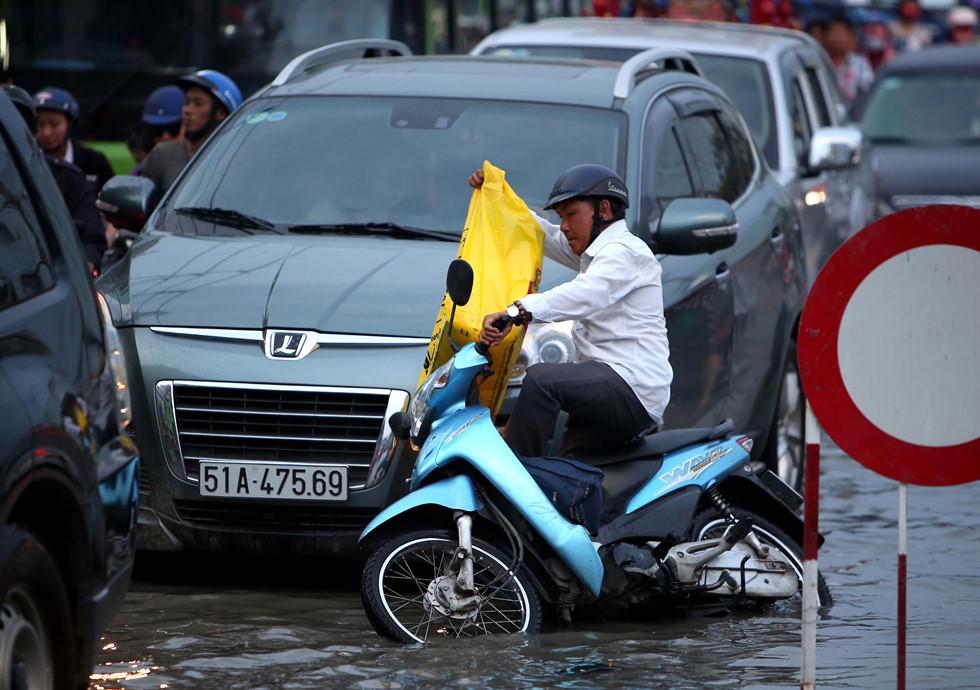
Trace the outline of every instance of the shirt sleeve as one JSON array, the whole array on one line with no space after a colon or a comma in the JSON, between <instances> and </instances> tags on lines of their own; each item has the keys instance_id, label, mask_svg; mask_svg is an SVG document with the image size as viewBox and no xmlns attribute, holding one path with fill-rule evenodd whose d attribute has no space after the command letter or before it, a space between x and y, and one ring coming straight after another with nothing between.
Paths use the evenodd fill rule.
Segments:
<instances>
[{"instance_id":1,"label":"shirt sleeve","mask_svg":"<svg viewBox=\"0 0 980 690\"><path fill-rule=\"evenodd\" d=\"M586 271L570 281L542 293L529 295L521 300L522 304L532 315L535 321L552 322L567 320L580 320L619 301L641 283L649 281L649 276L644 276L640 260L628 247L618 243L613 243L604 248L593 260Z\"/></svg>"}]
</instances>

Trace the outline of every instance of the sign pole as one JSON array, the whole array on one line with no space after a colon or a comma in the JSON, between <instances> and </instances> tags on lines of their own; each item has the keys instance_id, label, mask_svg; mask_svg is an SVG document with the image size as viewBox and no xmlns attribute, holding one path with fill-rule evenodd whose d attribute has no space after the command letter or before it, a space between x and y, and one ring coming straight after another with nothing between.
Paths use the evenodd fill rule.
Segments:
<instances>
[{"instance_id":1,"label":"sign pole","mask_svg":"<svg viewBox=\"0 0 980 690\"><path fill-rule=\"evenodd\" d=\"M803 559L802 622L802 646L801 689L808 690L815 688L816 678L816 627L818 603L818 524L820 427L808 401L806 407L805 437L806 441Z\"/></svg>"},{"instance_id":2,"label":"sign pole","mask_svg":"<svg viewBox=\"0 0 980 690\"><path fill-rule=\"evenodd\" d=\"M908 483L900 482L899 487L898 546L898 593L897 612L898 622L897 655L897 690L905 690L906 684L906 611L907 578L907 524L908 504L907 500L908 490Z\"/></svg>"},{"instance_id":3,"label":"sign pole","mask_svg":"<svg viewBox=\"0 0 980 690\"><path fill-rule=\"evenodd\" d=\"M976 319L976 296L980 288L980 209L954 205L934 205L903 210L875 221L848 239L822 267L806 299L798 331L798 353L803 391L823 430L841 450L862 465L899 483L897 688L904 690L906 678L907 485L947 486L980 480L980 443L976 411L980 406L980 388L970 383L980 380L980 320ZM807 597L811 548L809 528L816 526L816 503L810 501L817 477L807 457L807 491L804 530L804 616L803 682L813 682L808 625L812 613ZM935 401L928 416L922 415L921 400ZM811 441L809 415L806 442Z\"/></svg>"}]
</instances>

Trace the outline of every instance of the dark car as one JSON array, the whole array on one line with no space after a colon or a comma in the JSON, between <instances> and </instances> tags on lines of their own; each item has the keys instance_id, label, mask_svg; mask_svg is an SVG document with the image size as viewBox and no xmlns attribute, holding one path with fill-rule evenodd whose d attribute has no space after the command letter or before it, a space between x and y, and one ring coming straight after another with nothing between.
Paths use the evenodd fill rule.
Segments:
<instances>
[{"instance_id":1,"label":"dark car","mask_svg":"<svg viewBox=\"0 0 980 690\"><path fill-rule=\"evenodd\" d=\"M340 59L328 48L297 60L221 126L161 201L126 258L99 279L130 362L136 432L147 475L141 489L140 546L149 549L277 550L351 554L360 531L379 509L404 494L414 458L412 447L393 438L384 420L406 406L418 380L443 294L445 269L456 255L471 193L465 180L486 159L504 170L515 191L541 212L556 177L571 165L597 161L618 171L633 194L626 222L660 254L674 381L665 419L670 428L712 424L727 416L756 439L759 459L777 448L777 402L807 281L801 257L800 218L791 197L770 173L731 100L701 77L691 57L672 53L648 54L624 65L593 61L457 57ZM151 203L145 180L115 177L101 194L102 206L136 227ZM575 356L562 325L534 324L525 340L524 363ZM660 219L671 204L687 223L688 246L670 245L659 232ZM542 290L565 281L575 274L549 260L543 267ZM503 417L520 389L521 371L516 372L504 404ZM730 222L718 227L718 205L729 208ZM735 243L713 253L718 235Z\"/></svg>"},{"instance_id":2,"label":"dark car","mask_svg":"<svg viewBox=\"0 0 980 690\"><path fill-rule=\"evenodd\" d=\"M878 75L859 114L864 133L874 142L874 164L877 180L878 215L884 215L907 208L936 204L956 204L980 208L980 45L934 47L899 55L887 64Z\"/></svg>"},{"instance_id":3,"label":"dark car","mask_svg":"<svg viewBox=\"0 0 980 690\"><path fill-rule=\"evenodd\" d=\"M128 392L118 338L98 300L75 228L38 145L6 94L0 95L0 688L77 688L87 686L102 632L125 598L134 560L138 457L132 441L121 432L129 413Z\"/></svg>"}]
</instances>

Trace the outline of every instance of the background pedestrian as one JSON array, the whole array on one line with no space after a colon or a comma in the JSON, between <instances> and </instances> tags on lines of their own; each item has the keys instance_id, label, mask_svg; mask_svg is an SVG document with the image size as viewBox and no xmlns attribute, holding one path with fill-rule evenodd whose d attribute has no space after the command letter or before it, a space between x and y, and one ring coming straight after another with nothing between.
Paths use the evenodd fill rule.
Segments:
<instances>
[{"instance_id":1,"label":"background pedestrian","mask_svg":"<svg viewBox=\"0 0 980 690\"><path fill-rule=\"evenodd\" d=\"M106 181L113 176L113 171L107 159L102 153L83 146L69 136L70 129L79 120L80 110L77 101L67 90L53 87L47 87L34 94L33 102L36 113L36 137L41 147L47 155L64 160L77 166L82 169L93 188L93 192L97 195Z\"/></svg>"}]
</instances>

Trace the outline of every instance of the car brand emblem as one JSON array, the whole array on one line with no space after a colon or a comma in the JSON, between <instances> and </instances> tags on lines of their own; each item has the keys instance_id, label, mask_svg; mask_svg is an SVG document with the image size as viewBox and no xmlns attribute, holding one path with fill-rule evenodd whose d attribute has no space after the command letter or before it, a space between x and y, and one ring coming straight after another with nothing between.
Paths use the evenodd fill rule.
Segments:
<instances>
[{"instance_id":1,"label":"car brand emblem","mask_svg":"<svg viewBox=\"0 0 980 690\"><path fill-rule=\"evenodd\" d=\"M266 332L265 345L265 352L268 357L274 359L299 359L308 354L316 345L308 333L300 331L288 331L270 330Z\"/></svg>"}]
</instances>

